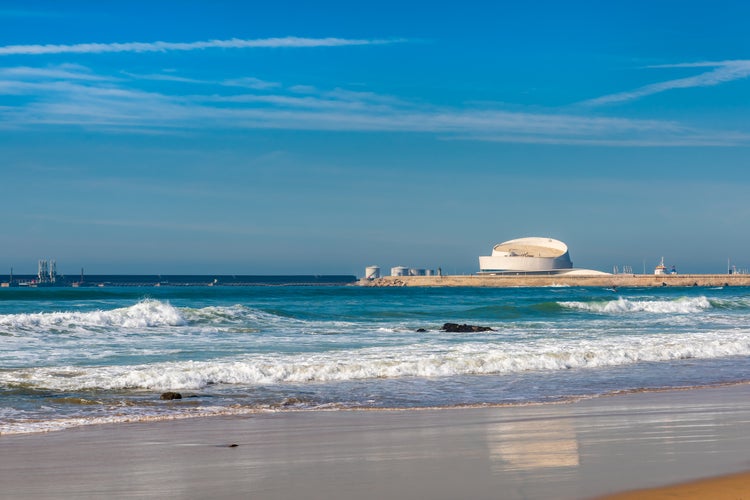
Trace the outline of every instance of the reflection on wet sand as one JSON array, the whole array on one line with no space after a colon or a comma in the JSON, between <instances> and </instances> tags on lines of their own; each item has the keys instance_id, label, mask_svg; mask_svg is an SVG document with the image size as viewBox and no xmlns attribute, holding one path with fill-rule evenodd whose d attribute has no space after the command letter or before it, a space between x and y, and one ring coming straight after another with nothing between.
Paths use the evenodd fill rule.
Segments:
<instances>
[{"instance_id":1,"label":"reflection on wet sand","mask_svg":"<svg viewBox=\"0 0 750 500\"><path fill-rule=\"evenodd\" d=\"M530 470L547 468L576 467L580 465L579 446L575 430L570 420L564 419L544 419L497 423L487 426L487 442L490 459L493 464L493 469L505 471L516 469L521 470Z\"/></svg>"},{"instance_id":2,"label":"reflection on wet sand","mask_svg":"<svg viewBox=\"0 0 750 500\"><path fill-rule=\"evenodd\" d=\"M263 413L245 417L219 417L166 422L93 426L58 433L0 436L0 481L3 498L91 498L110 497L279 498L381 500L388 497L409 500L466 498L516 500L540 499L579 500L636 488L646 488L746 470L750 444L750 385L695 390L635 393L562 404L491 408L434 409L414 411L356 411ZM713 490L696 498L719 498Z\"/></svg>"}]
</instances>

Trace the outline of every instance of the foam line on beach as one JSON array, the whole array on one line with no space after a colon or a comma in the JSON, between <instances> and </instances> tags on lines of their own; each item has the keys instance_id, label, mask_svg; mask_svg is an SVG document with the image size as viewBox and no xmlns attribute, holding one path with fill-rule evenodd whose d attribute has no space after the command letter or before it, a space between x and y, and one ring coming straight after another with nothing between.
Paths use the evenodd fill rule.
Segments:
<instances>
[{"instance_id":1,"label":"foam line on beach","mask_svg":"<svg viewBox=\"0 0 750 500\"><path fill-rule=\"evenodd\" d=\"M584 401L614 398L630 395L686 392L699 390L750 386L750 381L665 388L643 388L615 391L603 394L584 396L571 396L552 401L543 401L444 405L436 405L416 407L364 407L341 404L302 405L284 400L274 403L269 403L250 406L205 406L198 408L180 407L172 406L173 411L168 407L157 412L144 408L142 413L120 414L110 414L106 416L70 417L51 419L42 421L7 418L0 419L0 436L6 435L46 433L81 427L114 424L160 422L211 417L233 417L284 412L336 412L340 411L355 412L413 412L444 411L489 408L510 408L543 407L572 404Z\"/></svg>"}]
</instances>

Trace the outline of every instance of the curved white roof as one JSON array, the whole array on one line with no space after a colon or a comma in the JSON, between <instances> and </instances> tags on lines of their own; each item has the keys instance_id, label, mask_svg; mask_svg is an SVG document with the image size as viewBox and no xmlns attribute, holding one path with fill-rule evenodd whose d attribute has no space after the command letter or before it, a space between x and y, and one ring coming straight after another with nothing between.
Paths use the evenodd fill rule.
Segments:
<instances>
[{"instance_id":1,"label":"curved white roof","mask_svg":"<svg viewBox=\"0 0 750 500\"><path fill-rule=\"evenodd\" d=\"M527 237L507 241L494 246L491 256L479 256L480 272L485 273L505 273L509 272L528 273L559 273L564 270L569 271L573 267L570 258L567 245L560 241L551 238L537 237Z\"/></svg>"},{"instance_id":2,"label":"curved white roof","mask_svg":"<svg viewBox=\"0 0 750 500\"><path fill-rule=\"evenodd\" d=\"M549 258L553 258L561 256L568 252L568 248L566 244L560 241L551 238L537 237L525 237L511 240L498 244L493 247L492 255L521 256Z\"/></svg>"}]
</instances>

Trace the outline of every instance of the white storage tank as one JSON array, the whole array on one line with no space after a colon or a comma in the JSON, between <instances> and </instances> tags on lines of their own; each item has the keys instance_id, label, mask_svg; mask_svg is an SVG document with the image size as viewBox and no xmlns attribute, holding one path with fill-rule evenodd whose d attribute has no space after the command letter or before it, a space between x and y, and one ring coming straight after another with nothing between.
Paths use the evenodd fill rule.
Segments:
<instances>
[{"instance_id":1,"label":"white storage tank","mask_svg":"<svg viewBox=\"0 0 750 500\"><path fill-rule=\"evenodd\" d=\"M367 266L365 272L365 279L371 280L374 279L380 278L380 267L378 266Z\"/></svg>"},{"instance_id":2,"label":"white storage tank","mask_svg":"<svg viewBox=\"0 0 750 500\"><path fill-rule=\"evenodd\" d=\"M398 266L391 268L391 276L408 276L409 274L409 270L407 267L401 266Z\"/></svg>"},{"instance_id":3,"label":"white storage tank","mask_svg":"<svg viewBox=\"0 0 750 500\"><path fill-rule=\"evenodd\" d=\"M413 268L415 269L409 269L409 275L414 276L425 276L425 269L419 269Z\"/></svg>"}]
</instances>

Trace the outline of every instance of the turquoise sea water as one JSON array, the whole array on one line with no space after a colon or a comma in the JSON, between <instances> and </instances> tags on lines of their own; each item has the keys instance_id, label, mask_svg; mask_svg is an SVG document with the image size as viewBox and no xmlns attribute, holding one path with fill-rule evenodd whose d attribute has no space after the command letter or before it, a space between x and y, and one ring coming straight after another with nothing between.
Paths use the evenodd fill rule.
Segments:
<instances>
[{"instance_id":1,"label":"turquoise sea water","mask_svg":"<svg viewBox=\"0 0 750 500\"><path fill-rule=\"evenodd\" d=\"M37 432L101 422L117 422L215 414L312 409L456 406L560 401L632 390L709 385L750 381L750 288L667 288L653 289L543 288L490 289L468 288L366 288L351 286L162 287L1 289L0 303L0 433ZM494 331L475 333L449 333L439 330L445 321L490 326ZM181 392L182 400L162 401L158 396L165 391Z\"/></svg>"}]
</instances>

